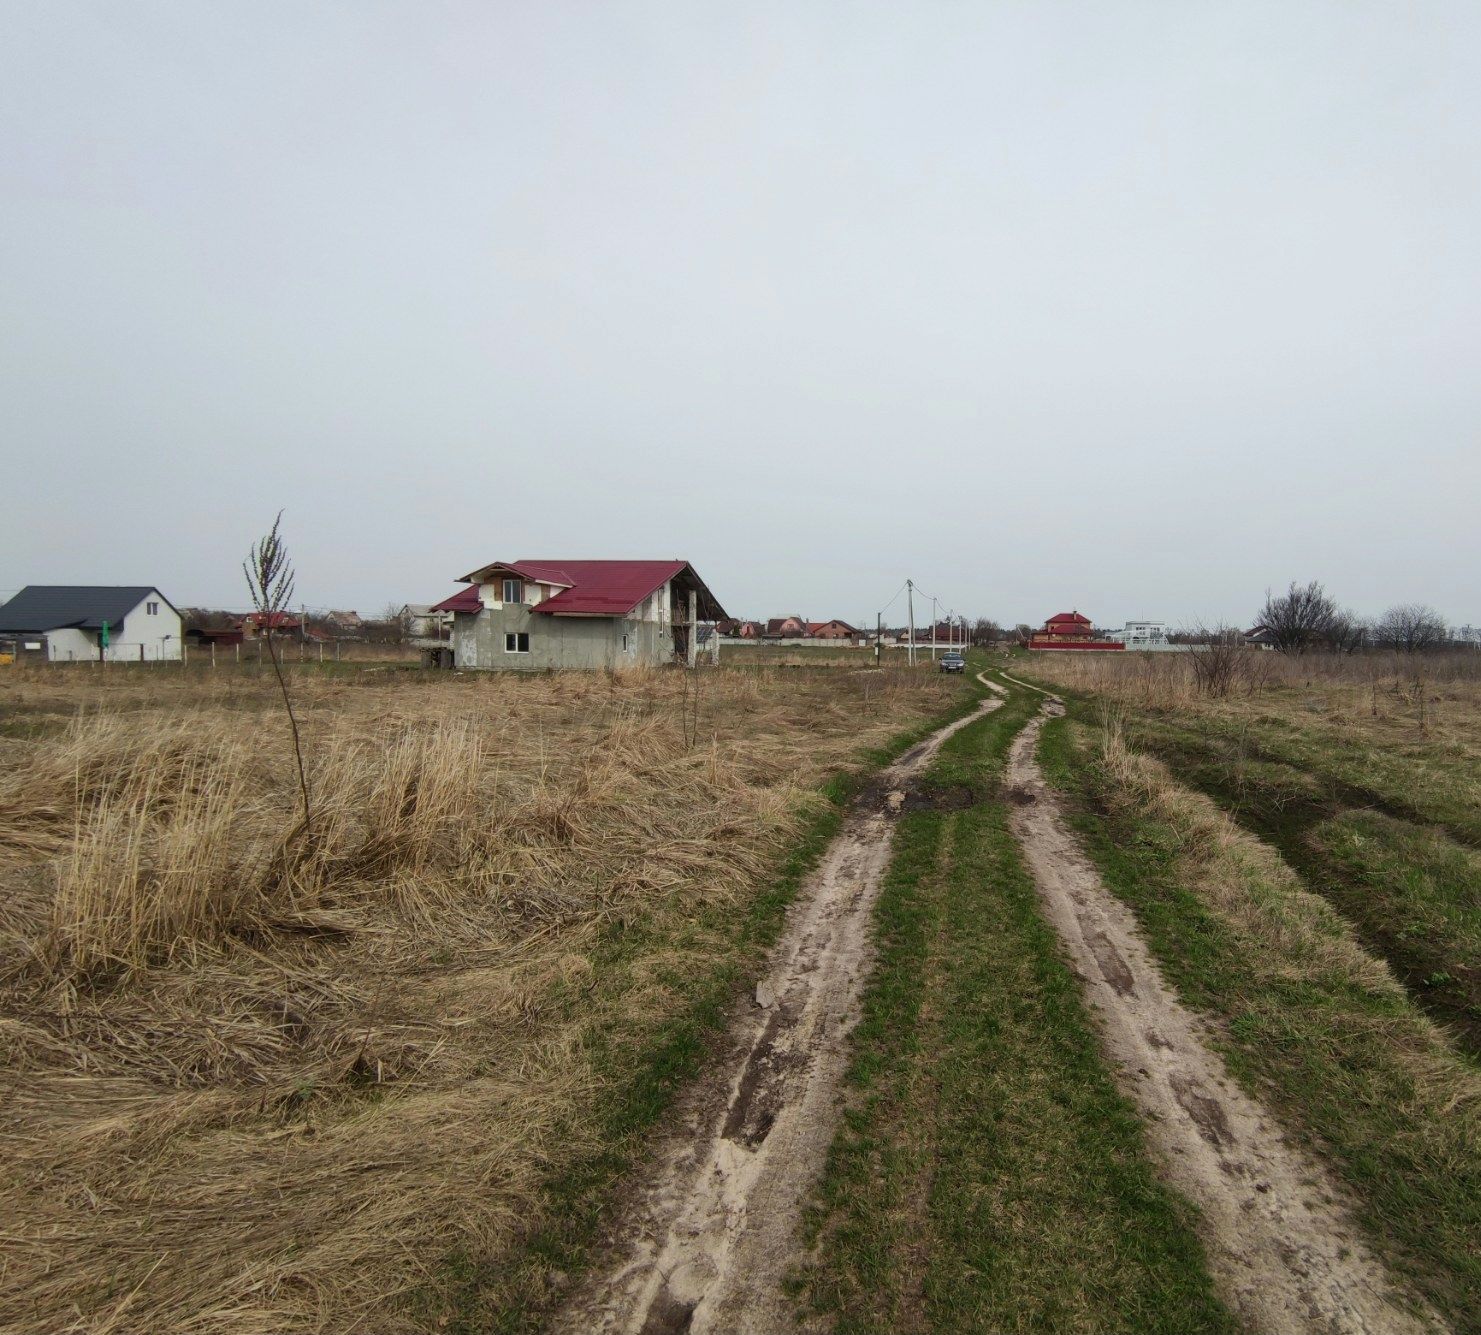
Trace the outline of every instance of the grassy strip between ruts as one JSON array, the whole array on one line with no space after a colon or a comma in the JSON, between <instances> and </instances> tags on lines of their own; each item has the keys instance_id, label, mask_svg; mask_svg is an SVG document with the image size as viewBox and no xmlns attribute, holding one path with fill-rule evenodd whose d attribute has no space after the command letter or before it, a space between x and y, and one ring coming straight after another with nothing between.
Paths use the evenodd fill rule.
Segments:
<instances>
[{"instance_id":1,"label":"grassy strip between ruts","mask_svg":"<svg viewBox=\"0 0 1481 1335\"><path fill-rule=\"evenodd\" d=\"M663 979L680 999L675 1015L643 1044L635 1046L604 1022L594 1023L585 1040L605 1089L598 1112L601 1151L575 1161L545 1185L543 1209L516 1254L493 1263L462 1254L446 1258L438 1275L412 1303L420 1324L459 1335L488 1332L526 1332L542 1329L573 1278L590 1262L592 1248L612 1207L620 1180L639 1160L648 1135L657 1126L684 1083L700 1075L713 1052L739 988L750 978L782 929L788 906L840 827L848 803L869 775L945 724L974 709L982 693L966 689L943 716L898 734L889 744L865 753L851 769L834 777L822 790L823 802L809 820L769 889L731 921L715 922L716 914L701 915L690 927L696 940L724 933L730 948L700 971L676 968ZM592 969L597 976L622 980L634 961L652 953L656 945L641 928L630 926L607 933ZM591 1007L591 998L578 990L567 1001L573 1016ZM687 941L670 942L677 959L686 956Z\"/></svg>"},{"instance_id":2,"label":"grassy strip between ruts","mask_svg":"<svg viewBox=\"0 0 1481 1335\"><path fill-rule=\"evenodd\" d=\"M1206 796L1179 785L1165 767L1111 739L1104 747L1092 741L1090 704L1069 697L1071 716L1046 727L1041 750L1047 776L1071 797L1070 818L1110 888L1132 907L1169 980L1187 1002L1221 1022L1222 1045L1234 1077L1280 1112L1285 1125L1311 1142L1351 1189L1356 1212L1382 1255L1414 1281L1462 1332L1481 1327L1481 1076L1424 1015L1327 900L1310 892L1277 852L1240 828Z\"/></svg>"},{"instance_id":3,"label":"grassy strip between ruts","mask_svg":"<svg viewBox=\"0 0 1481 1335\"><path fill-rule=\"evenodd\" d=\"M876 912L879 955L854 1040L853 1099L836 1138L807 1228L811 1253L796 1279L802 1300L849 1331L1078 1331L1199 1332L1232 1330L1234 1323L1213 1292L1189 1207L1161 1187L1144 1155L1140 1123L1105 1069L1078 987L1039 911L1034 886L1019 860L998 786L1009 744L1039 701L1017 689L1002 708L949 741L927 781L949 789L967 783L982 799L964 810L921 810L900 819L893 860Z\"/></svg>"},{"instance_id":4,"label":"grassy strip between ruts","mask_svg":"<svg viewBox=\"0 0 1481 1335\"><path fill-rule=\"evenodd\" d=\"M1383 809L1380 797L1346 787L1331 774L1336 763L1309 740L1303 751L1319 768L1309 770L1293 762L1249 757L1244 742L1205 728L1196 720L1134 714L1123 722L1128 742L1166 762L1180 780L1207 794L1255 835L1275 846L1311 888L1323 894L1354 924L1367 948L1389 960L1421 1005L1450 1027L1472 1052L1481 1052L1481 911L1474 888L1481 882L1481 852L1457 841L1449 827Z\"/></svg>"}]
</instances>

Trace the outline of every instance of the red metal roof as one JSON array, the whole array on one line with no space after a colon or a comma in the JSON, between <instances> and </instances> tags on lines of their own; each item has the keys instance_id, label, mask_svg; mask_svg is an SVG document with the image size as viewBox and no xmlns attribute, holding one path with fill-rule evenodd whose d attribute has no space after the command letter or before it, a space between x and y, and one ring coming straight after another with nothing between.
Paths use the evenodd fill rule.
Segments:
<instances>
[{"instance_id":1,"label":"red metal roof","mask_svg":"<svg viewBox=\"0 0 1481 1335\"><path fill-rule=\"evenodd\" d=\"M1047 625L1061 622L1074 622L1090 626L1090 620L1075 611L1068 613L1060 613L1048 619Z\"/></svg>"},{"instance_id":2,"label":"red metal roof","mask_svg":"<svg viewBox=\"0 0 1481 1335\"><path fill-rule=\"evenodd\" d=\"M570 585L536 606L535 611L554 614L624 615L685 568L687 563L679 560L663 561L520 561L515 564L527 577L540 582Z\"/></svg>"},{"instance_id":3,"label":"red metal roof","mask_svg":"<svg viewBox=\"0 0 1481 1335\"><path fill-rule=\"evenodd\" d=\"M685 560L523 560L492 562L462 578L473 585L498 578L505 572L533 582L562 586L559 591L535 606L532 611L554 615L624 616L667 582L687 572L687 581L698 589L701 618L714 621L723 618L725 612Z\"/></svg>"},{"instance_id":4,"label":"red metal roof","mask_svg":"<svg viewBox=\"0 0 1481 1335\"><path fill-rule=\"evenodd\" d=\"M431 607L431 612L478 612L482 605L478 587L471 584Z\"/></svg>"}]
</instances>

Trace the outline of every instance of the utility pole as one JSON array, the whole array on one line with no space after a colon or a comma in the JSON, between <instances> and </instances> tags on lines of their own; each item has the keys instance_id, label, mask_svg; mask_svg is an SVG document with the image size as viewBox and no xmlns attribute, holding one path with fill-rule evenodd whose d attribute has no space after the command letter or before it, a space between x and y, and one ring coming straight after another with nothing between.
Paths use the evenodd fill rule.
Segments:
<instances>
[{"instance_id":1,"label":"utility pole","mask_svg":"<svg viewBox=\"0 0 1481 1335\"><path fill-rule=\"evenodd\" d=\"M913 614L913 581L907 579L908 627L908 665L913 667L915 660L915 626Z\"/></svg>"},{"instance_id":2,"label":"utility pole","mask_svg":"<svg viewBox=\"0 0 1481 1335\"><path fill-rule=\"evenodd\" d=\"M937 599L933 595L932 600L932 661L936 660L937 642L938 617L937 608Z\"/></svg>"},{"instance_id":3,"label":"utility pole","mask_svg":"<svg viewBox=\"0 0 1481 1335\"><path fill-rule=\"evenodd\" d=\"M875 649L876 668L881 667L882 635L882 612L877 614L876 636Z\"/></svg>"}]
</instances>

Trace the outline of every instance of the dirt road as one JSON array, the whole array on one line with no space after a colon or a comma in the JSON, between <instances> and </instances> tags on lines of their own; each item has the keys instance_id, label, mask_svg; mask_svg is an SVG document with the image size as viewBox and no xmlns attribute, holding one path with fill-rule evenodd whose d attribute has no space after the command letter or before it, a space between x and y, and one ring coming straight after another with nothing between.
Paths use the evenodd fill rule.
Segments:
<instances>
[{"instance_id":1,"label":"dirt road","mask_svg":"<svg viewBox=\"0 0 1481 1335\"><path fill-rule=\"evenodd\" d=\"M1109 891L1080 851L1042 777L1034 752L1045 718L1064 711L1052 698L1013 743L1008 776L1014 831L1038 888L1045 915L1055 927L1082 982L1120 1086L1143 1115L1148 1145L1167 1181L1198 1206L1212 1274L1224 1298L1252 1329L1268 1335L1399 1335L1444 1329L1433 1314L1416 1314L1395 1292L1384 1267L1359 1238L1332 1178L1321 1165L1286 1139L1268 1111L1233 1084L1200 1022L1164 984L1129 909Z\"/></svg>"},{"instance_id":2,"label":"dirt road","mask_svg":"<svg viewBox=\"0 0 1481 1335\"><path fill-rule=\"evenodd\" d=\"M904 805L911 781L927 766L946 739L1001 702L993 698L900 756L854 806L816 871L805 883L751 1006L733 1025L727 1065L700 1089L693 1090L674 1133L622 1218L613 1254L578 1291L556 1322L558 1330L644 1333L724 1331L774 1335L791 1327L791 1308L781 1295L781 1279L795 1258L795 1234L806 1194L819 1174L836 1126L847 1047L869 965L871 914L889 858L895 813Z\"/></svg>"}]
</instances>

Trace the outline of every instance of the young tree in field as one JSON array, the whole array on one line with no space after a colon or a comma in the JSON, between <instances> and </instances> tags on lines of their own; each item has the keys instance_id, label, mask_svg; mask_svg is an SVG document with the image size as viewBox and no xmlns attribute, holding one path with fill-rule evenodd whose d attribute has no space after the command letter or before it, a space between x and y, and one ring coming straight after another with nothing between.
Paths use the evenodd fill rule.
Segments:
<instances>
[{"instance_id":1,"label":"young tree in field","mask_svg":"<svg viewBox=\"0 0 1481 1335\"><path fill-rule=\"evenodd\" d=\"M1300 655L1311 649L1327 645L1339 610L1320 582L1312 581L1305 585L1291 584L1286 594L1276 596L1267 591L1266 601L1258 616L1258 623L1267 629L1272 646L1283 653Z\"/></svg>"},{"instance_id":2,"label":"young tree in field","mask_svg":"<svg viewBox=\"0 0 1481 1335\"><path fill-rule=\"evenodd\" d=\"M1379 620L1374 630L1374 638L1379 645L1403 652L1419 652L1443 646L1449 639L1447 624L1443 617L1432 608L1417 603L1392 606Z\"/></svg>"},{"instance_id":3,"label":"young tree in field","mask_svg":"<svg viewBox=\"0 0 1481 1335\"><path fill-rule=\"evenodd\" d=\"M259 613L270 657L279 686L290 727L292 746L299 779L302 805L302 827L306 835L312 833L312 813L299 729L274 633L280 614L285 614L291 605L296 576L286 546L279 533L281 510L276 517L269 533L255 544L243 566L254 608Z\"/></svg>"}]
</instances>

